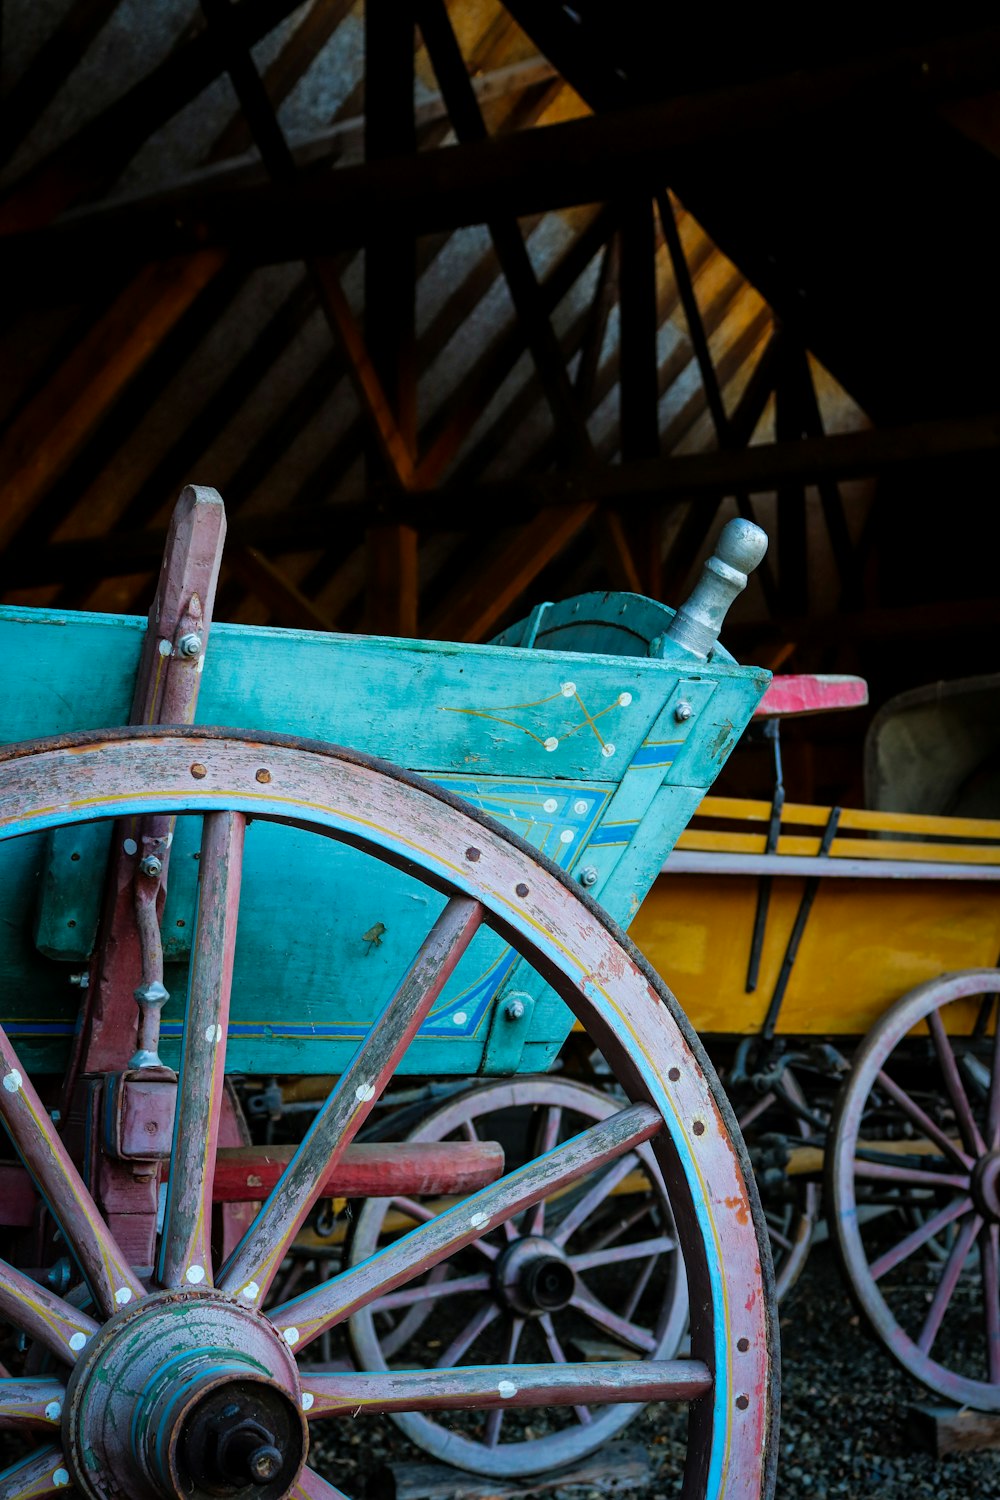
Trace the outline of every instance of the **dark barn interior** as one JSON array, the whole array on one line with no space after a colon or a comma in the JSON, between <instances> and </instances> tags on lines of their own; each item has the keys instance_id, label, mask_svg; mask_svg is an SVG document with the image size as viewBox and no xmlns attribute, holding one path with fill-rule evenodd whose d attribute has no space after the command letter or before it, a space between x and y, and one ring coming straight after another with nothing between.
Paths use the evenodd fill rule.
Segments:
<instances>
[{"instance_id":1,"label":"dark barn interior","mask_svg":"<svg viewBox=\"0 0 1000 1500\"><path fill-rule=\"evenodd\" d=\"M3 305L0 598L9 603L144 613L172 501L185 481L213 484L226 499L231 531L217 617L287 626L487 641L539 599L616 586L678 603L726 514L754 515L771 533L771 551L728 630L740 658L786 671L856 672L869 680L873 707L915 685L995 668L998 427L996 232L998 34L969 6L926 21L843 15L836 31L770 19L657 21L647 5L451 3L242 0L140 7L104 0L5 6L4 50ZM798 797L860 799L863 713L789 726L786 775ZM746 758L727 774L755 790L761 777Z\"/></svg>"},{"instance_id":2,"label":"dark barn interior","mask_svg":"<svg viewBox=\"0 0 1000 1500\"><path fill-rule=\"evenodd\" d=\"M1000 1496L1000 758L1000 23L982 6L733 12L589 0L0 0L0 626L27 648L0 653L0 994L0 1498L305 1500L377 1500L510 1500L513 1496L939 1500ZM162 1422L177 1450L198 1438L207 1488L149 1480L154 1382L109 1325L212 1292L226 1358L265 1328L274 1432L247 1402ZM768 552L705 651L658 605L605 599L566 629L583 629L571 677L542 681L537 652L430 650L429 642L502 643L546 646L536 604L617 590L680 606L734 517L766 529ZM855 707L779 720L756 669L831 679ZM613 670L611 607L655 622L596 708L583 673ZM177 496L187 484L217 489L229 524L217 591L218 496L161 561ZM591 1417L634 1401L633 1450L608 1446ZM514 1486L573 1455L595 1460L572 1488ZM472 701L451 690L471 660L495 690ZM456 1410L430 1438L388 1419ZM44 763L61 789L39 809L32 766ZM670 687L625 746L658 676ZM221 631L205 651L210 621L296 632ZM610 1269L606 1305L581 1278ZM467 1323L447 1294L484 1299ZM425 1454L457 1467L427 1480ZM111 732L95 705L121 701ZM277 722L239 716L261 701Z\"/></svg>"}]
</instances>

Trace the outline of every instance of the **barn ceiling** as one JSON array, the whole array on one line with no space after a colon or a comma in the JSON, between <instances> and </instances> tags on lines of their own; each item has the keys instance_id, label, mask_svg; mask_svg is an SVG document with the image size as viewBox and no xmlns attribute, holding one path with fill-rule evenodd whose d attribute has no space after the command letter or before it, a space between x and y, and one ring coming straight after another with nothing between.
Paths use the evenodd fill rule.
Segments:
<instances>
[{"instance_id":1,"label":"barn ceiling","mask_svg":"<svg viewBox=\"0 0 1000 1500\"><path fill-rule=\"evenodd\" d=\"M943 494L971 501L996 485L1000 427L992 264L1000 37L950 18L951 35L864 33L820 46L761 22L719 38L705 17L666 46L646 7L493 1L210 0L8 0L3 16L4 164L0 187L0 264L5 286L0 394L0 597L7 603L143 612L172 502L185 481L215 485L226 499L232 529L218 615L260 623L487 640L535 599L600 587L632 587L676 602L722 518L737 509L766 524L775 542L734 623L737 648L771 665L872 670L891 686L928 677L961 638L981 643L998 622L995 583L970 580L955 532L962 506L932 510ZM938 567L912 532L934 518ZM898 667L910 640L925 662Z\"/></svg>"}]
</instances>

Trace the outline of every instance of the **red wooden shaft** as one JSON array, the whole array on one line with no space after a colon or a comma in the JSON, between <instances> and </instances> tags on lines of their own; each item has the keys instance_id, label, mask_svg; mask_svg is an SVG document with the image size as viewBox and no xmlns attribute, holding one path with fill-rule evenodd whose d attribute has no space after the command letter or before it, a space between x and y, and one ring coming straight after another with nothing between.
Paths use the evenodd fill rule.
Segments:
<instances>
[{"instance_id":1,"label":"red wooden shaft","mask_svg":"<svg viewBox=\"0 0 1000 1500\"><path fill-rule=\"evenodd\" d=\"M336 1166L322 1179L322 1197L379 1197L403 1195L459 1194L477 1190L498 1179L504 1168L504 1153L499 1144L491 1142L406 1142L398 1143L356 1144L347 1147ZM220 1149L216 1159L213 1199L217 1202L243 1202L257 1200L272 1190L295 1150L290 1145Z\"/></svg>"}]
</instances>

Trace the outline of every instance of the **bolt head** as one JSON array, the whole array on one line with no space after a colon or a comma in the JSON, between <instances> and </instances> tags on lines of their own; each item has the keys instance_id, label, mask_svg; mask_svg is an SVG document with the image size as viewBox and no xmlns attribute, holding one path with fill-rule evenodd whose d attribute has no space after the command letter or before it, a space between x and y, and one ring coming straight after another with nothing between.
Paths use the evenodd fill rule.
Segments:
<instances>
[{"instance_id":1,"label":"bolt head","mask_svg":"<svg viewBox=\"0 0 1000 1500\"><path fill-rule=\"evenodd\" d=\"M676 706L674 710L674 717L676 722L681 723L689 721L692 717L694 712L691 704L685 701L681 701Z\"/></svg>"},{"instance_id":2,"label":"bolt head","mask_svg":"<svg viewBox=\"0 0 1000 1500\"><path fill-rule=\"evenodd\" d=\"M523 1001L513 998L506 1001L504 1005L504 1013L507 1020L514 1022L523 1019L525 1012Z\"/></svg>"},{"instance_id":3,"label":"bolt head","mask_svg":"<svg viewBox=\"0 0 1000 1500\"><path fill-rule=\"evenodd\" d=\"M178 643L178 651L180 656L187 659L193 659L199 657L202 653L203 645L201 637L194 632L183 635Z\"/></svg>"},{"instance_id":4,"label":"bolt head","mask_svg":"<svg viewBox=\"0 0 1000 1500\"><path fill-rule=\"evenodd\" d=\"M586 888L593 887L597 882L599 878L599 873L596 867L592 865L587 865L581 870L579 878L582 885Z\"/></svg>"},{"instance_id":5,"label":"bolt head","mask_svg":"<svg viewBox=\"0 0 1000 1500\"><path fill-rule=\"evenodd\" d=\"M162 862L156 855L147 855L140 862L139 869L143 875L151 878L159 876L162 871Z\"/></svg>"}]
</instances>

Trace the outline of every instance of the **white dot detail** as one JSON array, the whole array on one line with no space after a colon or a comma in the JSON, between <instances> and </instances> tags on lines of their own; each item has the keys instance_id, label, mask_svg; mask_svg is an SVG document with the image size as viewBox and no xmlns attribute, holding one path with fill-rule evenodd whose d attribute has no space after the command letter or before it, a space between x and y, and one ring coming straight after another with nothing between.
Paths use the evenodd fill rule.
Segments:
<instances>
[{"instance_id":1,"label":"white dot detail","mask_svg":"<svg viewBox=\"0 0 1000 1500\"><path fill-rule=\"evenodd\" d=\"M570 680L561 684L561 695L567 698L572 697L577 693L576 684Z\"/></svg>"},{"instance_id":2,"label":"white dot detail","mask_svg":"<svg viewBox=\"0 0 1000 1500\"><path fill-rule=\"evenodd\" d=\"M485 1226L489 1223L489 1215L480 1211L472 1215L469 1222L471 1227L476 1228L481 1228Z\"/></svg>"},{"instance_id":3,"label":"white dot detail","mask_svg":"<svg viewBox=\"0 0 1000 1500\"><path fill-rule=\"evenodd\" d=\"M298 1329L294 1327L288 1327L283 1332L283 1337L285 1341L289 1346L293 1346L299 1341L300 1333Z\"/></svg>"},{"instance_id":4,"label":"white dot detail","mask_svg":"<svg viewBox=\"0 0 1000 1500\"><path fill-rule=\"evenodd\" d=\"M56 1421L61 1417L62 1407L59 1402L54 1401L47 1404L44 1410L45 1417L52 1422Z\"/></svg>"},{"instance_id":5,"label":"white dot detail","mask_svg":"<svg viewBox=\"0 0 1000 1500\"><path fill-rule=\"evenodd\" d=\"M564 829L560 834L560 842L565 845L567 845L573 841L574 835L573 831L570 829Z\"/></svg>"},{"instance_id":6,"label":"white dot detail","mask_svg":"<svg viewBox=\"0 0 1000 1500\"><path fill-rule=\"evenodd\" d=\"M205 1277L205 1268L197 1264L193 1264L186 1269L185 1276L186 1280L193 1285L197 1285L204 1281Z\"/></svg>"},{"instance_id":7,"label":"white dot detail","mask_svg":"<svg viewBox=\"0 0 1000 1500\"><path fill-rule=\"evenodd\" d=\"M70 1336L69 1343L70 1350L78 1351L83 1349L87 1341L86 1335L81 1331L77 1331Z\"/></svg>"},{"instance_id":8,"label":"white dot detail","mask_svg":"<svg viewBox=\"0 0 1000 1500\"><path fill-rule=\"evenodd\" d=\"M53 1484L57 1487L63 1487L68 1485L70 1480L69 1472L65 1468L61 1467L55 1470L53 1474Z\"/></svg>"},{"instance_id":9,"label":"white dot detail","mask_svg":"<svg viewBox=\"0 0 1000 1500\"><path fill-rule=\"evenodd\" d=\"M222 1038L222 1026L217 1024L208 1026L205 1031L205 1040L209 1042L219 1043Z\"/></svg>"},{"instance_id":10,"label":"white dot detail","mask_svg":"<svg viewBox=\"0 0 1000 1500\"><path fill-rule=\"evenodd\" d=\"M501 1398L508 1399L517 1394L517 1386L512 1382L505 1380L501 1380L498 1384L497 1390Z\"/></svg>"},{"instance_id":11,"label":"white dot detail","mask_svg":"<svg viewBox=\"0 0 1000 1500\"><path fill-rule=\"evenodd\" d=\"M630 705L632 701L632 695L628 692L622 692L618 697L617 703L621 706L626 707Z\"/></svg>"},{"instance_id":12,"label":"white dot detail","mask_svg":"<svg viewBox=\"0 0 1000 1500\"><path fill-rule=\"evenodd\" d=\"M355 1097L360 1102L367 1102L374 1098L375 1092L375 1087L371 1084L362 1084L357 1087L355 1091Z\"/></svg>"},{"instance_id":13,"label":"white dot detail","mask_svg":"<svg viewBox=\"0 0 1000 1500\"><path fill-rule=\"evenodd\" d=\"M581 816L587 813L588 809L588 804L584 799L579 799L574 804L574 811L576 814Z\"/></svg>"},{"instance_id":14,"label":"white dot detail","mask_svg":"<svg viewBox=\"0 0 1000 1500\"><path fill-rule=\"evenodd\" d=\"M132 1291L127 1287L120 1287L115 1292L115 1301L118 1305L123 1306L132 1300Z\"/></svg>"},{"instance_id":15,"label":"white dot detail","mask_svg":"<svg viewBox=\"0 0 1000 1500\"><path fill-rule=\"evenodd\" d=\"M455 1025L460 1026L466 1024L468 1017L466 1011L459 1011L454 1013L452 1020Z\"/></svg>"},{"instance_id":16,"label":"white dot detail","mask_svg":"<svg viewBox=\"0 0 1000 1500\"><path fill-rule=\"evenodd\" d=\"M602 756L605 758L610 758L614 756L616 752L616 748L614 744L610 743L606 743L602 748Z\"/></svg>"},{"instance_id":17,"label":"white dot detail","mask_svg":"<svg viewBox=\"0 0 1000 1500\"><path fill-rule=\"evenodd\" d=\"M123 850L126 855L131 856L137 853L138 846L136 841L130 838L126 838L123 843Z\"/></svg>"},{"instance_id":18,"label":"white dot detail","mask_svg":"<svg viewBox=\"0 0 1000 1500\"><path fill-rule=\"evenodd\" d=\"M557 799L550 797L544 801L543 806L544 811L551 814L557 810L558 804Z\"/></svg>"},{"instance_id":19,"label":"white dot detail","mask_svg":"<svg viewBox=\"0 0 1000 1500\"><path fill-rule=\"evenodd\" d=\"M259 1295L259 1286L256 1282L252 1281L242 1289L241 1294L245 1299L251 1302L255 1301Z\"/></svg>"},{"instance_id":20,"label":"white dot detail","mask_svg":"<svg viewBox=\"0 0 1000 1500\"><path fill-rule=\"evenodd\" d=\"M18 1070L13 1069L4 1076L3 1081L3 1086L6 1091L10 1093L15 1093L21 1088L23 1081L22 1076Z\"/></svg>"},{"instance_id":21,"label":"white dot detail","mask_svg":"<svg viewBox=\"0 0 1000 1500\"><path fill-rule=\"evenodd\" d=\"M307 1392L303 1392L301 1399L302 1411L308 1411L314 1406L314 1394Z\"/></svg>"},{"instance_id":22,"label":"white dot detail","mask_svg":"<svg viewBox=\"0 0 1000 1500\"><path fill-rule=\"evenodd\" d=\"M172 646L169 640L161 638L158 644L158 651L161 657L169 657L172 653Z\"/></svg>"},{"instance_id":23,"label":"white dot detail","mask_svg":"<svg viewBox=\"0 0 1000 1500\"><path fill-rule=\"evenodd\" d=\"M549 752L555 751L558 747L559 740L553 736L549 736L544 742L544 749Z\"/></svg>"}]
</instances>

